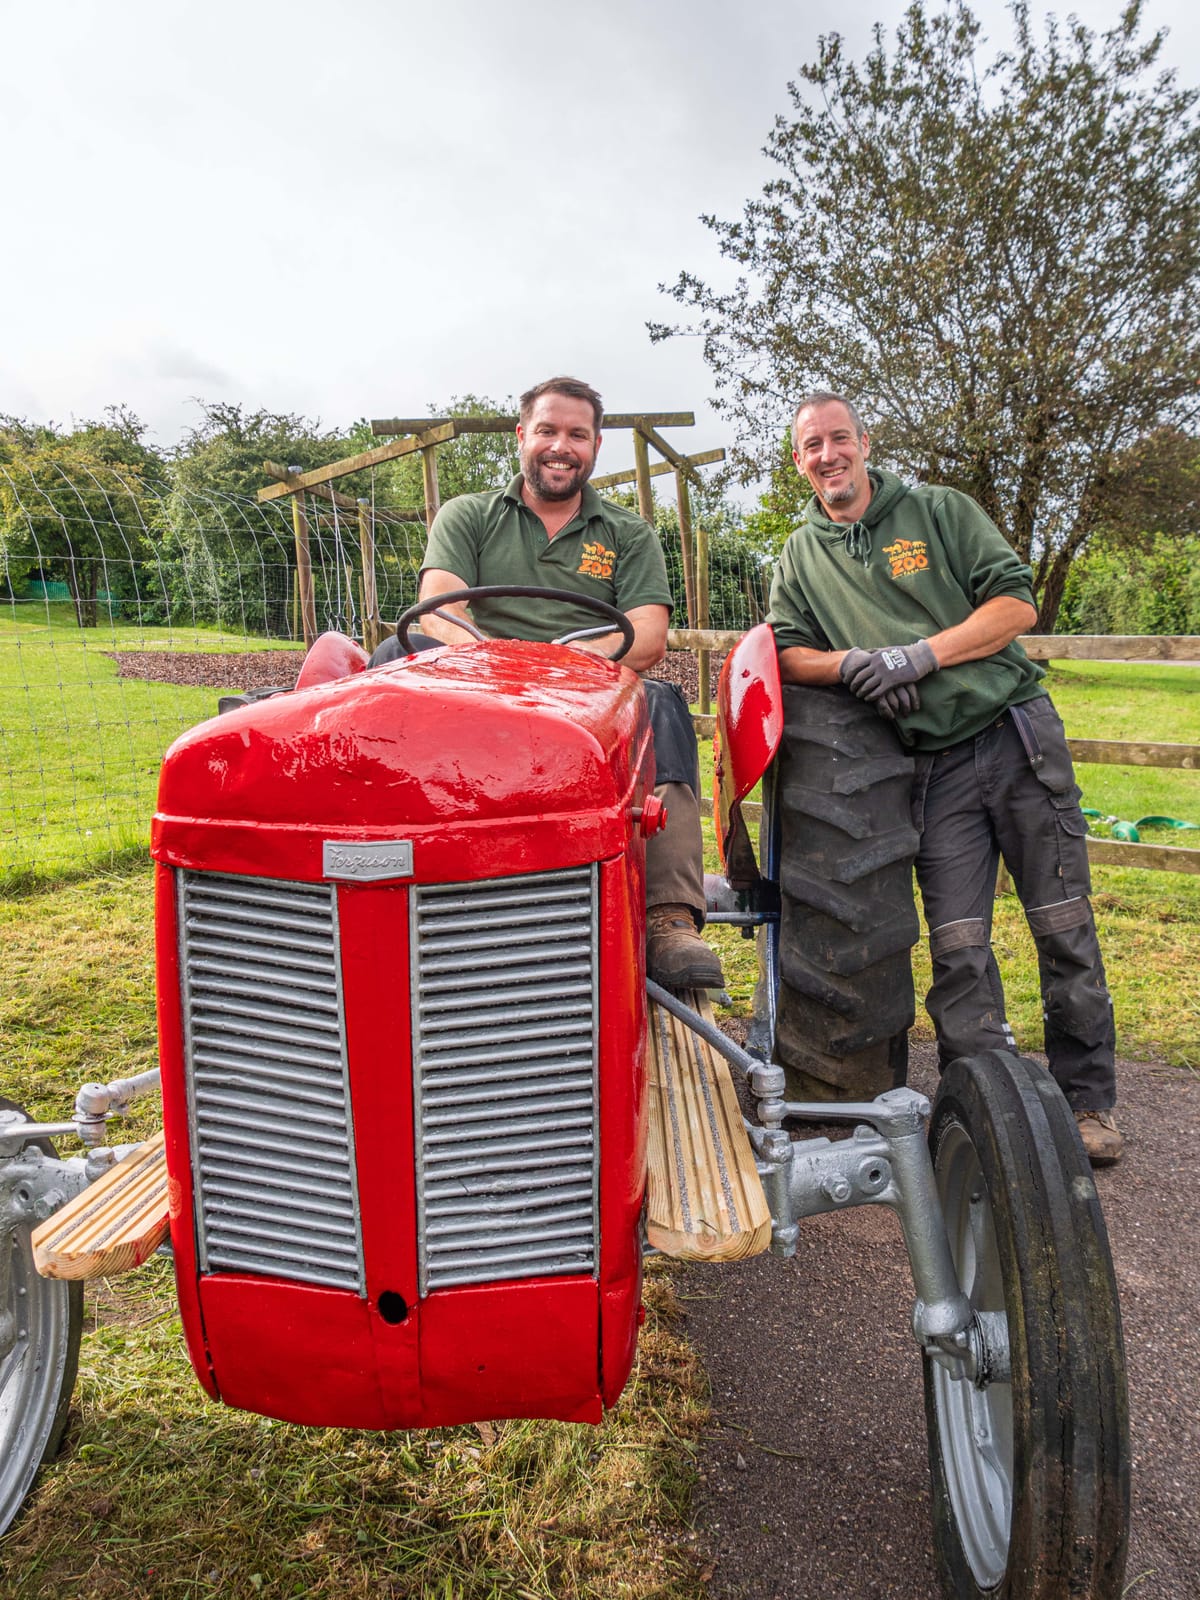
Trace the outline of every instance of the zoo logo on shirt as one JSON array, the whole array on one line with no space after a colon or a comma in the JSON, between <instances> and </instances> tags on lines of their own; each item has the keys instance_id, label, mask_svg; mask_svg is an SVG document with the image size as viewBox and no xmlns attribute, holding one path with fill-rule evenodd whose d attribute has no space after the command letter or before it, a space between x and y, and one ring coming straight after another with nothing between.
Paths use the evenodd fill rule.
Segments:
<instances>
[{"instance_id":1,"label":"zoo logo on shirt","mask_svg":"<svg viewBox=\"0 0 1200 1600\"><path fill-rule=\"evenodd\" d=\"M882 548L891 565L891 575L893 579L898 579L920 571L928 569L929 564L926 552L927 546L924 540L916 540L898 539L889 545Z\"/></svg>"},{"instance_id":2,"label":"zoo logo on shirt","mask_svg":"<svg viewBox=\"0 0 1200 1600\"><path fill-rule=\"evenodd\" d=\"M582 547L582 559L577 570L578 574L603 579L611 579L616 552L606 548L600 541L584 543Z\"/></svg>"}]
</instances>

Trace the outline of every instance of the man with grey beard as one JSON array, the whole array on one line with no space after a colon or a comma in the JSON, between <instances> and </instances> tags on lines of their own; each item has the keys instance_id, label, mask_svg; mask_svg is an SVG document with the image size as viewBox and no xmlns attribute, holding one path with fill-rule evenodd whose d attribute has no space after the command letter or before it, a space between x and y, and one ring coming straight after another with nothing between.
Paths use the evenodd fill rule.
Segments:
<instances>
[{"instance_id":1,"label":"man with grey beard","mask_svg":"<svg viewBox=\"0 0 1200 1600\"><path fill-rule=\"evenodd\" d=\"M915 753L913 820L921 835L916 864L929 932L934 982L925 1002L937 1032L940 1064L990 1049L1015 1050L990 935L996 873L1002 857L1017 888L1038 953L1047 1059L1076 1116L1084 1147L1094 1166L1118 1161L1124 1144L1112 1112L1116 1096L1112 1008L1090 903L1085 819L1061 720L1040 681L1044 675L1016 640L1037 622L1030 572L975 501L953 489L912 485L868 463L871 443L853 406L841 395L820 391L801 400L793 420L793 458L815 494L800 526L787 541L771 588L771 618L784 682L845 686L894 724L902 744Z\"/></svg>"}]
</instances>

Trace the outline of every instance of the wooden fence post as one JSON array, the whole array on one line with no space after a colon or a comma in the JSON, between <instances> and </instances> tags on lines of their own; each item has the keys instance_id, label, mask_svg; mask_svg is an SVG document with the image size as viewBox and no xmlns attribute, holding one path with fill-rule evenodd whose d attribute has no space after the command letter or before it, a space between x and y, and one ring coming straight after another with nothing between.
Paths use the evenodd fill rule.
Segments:
<instances>
[{"instance_id":1,"label":"wooden fence post","mask_svg":"<svg viewBox=\"0 0 1200 1600\"><path fill-rule=\"evenodd\" d=\"M358 527L362 567L363 644L368 654L373 653L380 641L380 625L375 566L375 548L373 520L368 500L360 498L358 502Z\"/></svg>"},{"instance_id":2,"label":"wooden fence post","mask_svg":"<svg viewBox=\"0 0 1200 1600\"><path fill-rule=\"evenodd\" d=\"M440 507L440 496L436 455L436 445L429 445L421 448L423 482L425 503L425 515L427 531L430 529Z\"/></svg>"},{"instance_id":3,"label":"wooden fence post","mask_svg":"<svg viewBox=\"0 0 1200 1600\"><path fill-rule=\"evenodd\" d=\"M297 592L303 631L303 638L306 649L311 648L317 636L315 601L312 576L308 521L302 503L302 493L296 493L293 497L293 521L296 555L297 577Z\"/></svg>"},{"instance_id":4,"label":"wooden fence post","mask_svg":"<svg viewBox=\"0 0 1200 1600\"><path fill-rule=\"evenodd\" d=\"M694 623L689 617L690 625L705 631L710 625L710 615L707 530L702 524L698 529L693 527L689 485L685 472L677 469L675 473L681 544L686 559L692 555L692 597L689 603L689 612L695 611ZM711 653L706 647L697 651L698 675L698 700L701 714L709 715L711 696Z\"/></svg>"}]
</instances>

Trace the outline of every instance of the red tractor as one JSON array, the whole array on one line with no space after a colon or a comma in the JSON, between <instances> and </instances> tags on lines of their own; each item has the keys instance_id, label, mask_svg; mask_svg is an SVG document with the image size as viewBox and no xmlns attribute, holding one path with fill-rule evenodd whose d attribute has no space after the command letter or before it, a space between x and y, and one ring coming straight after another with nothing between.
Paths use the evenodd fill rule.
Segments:
<instances>
[{"instance_id":1,"label":"red tractor","mask_svg":"<svg viewBox=\"0 0 1200 1600\"><path fill-rule=\"evenodd\" d=\"M156 1245L168 1214L183 1325L195 1374L214 1399L290 1421L383 1430L522 1416L596 1423L622 1392L635 1354L647 1220L647 1128L682 1174L682 1231L704 1232L683 1167L709 1158L726 1228L735 1206L719 1140L686 1154L685 1083L647 1080L667 1058L647 1046L647 1017L685 1024L705 1046L703 1073L732 1062L752 1111L736 1128L766 1221L755 1237L787 1256L805 1215L871 1203L897 1210L917 1290L912 1325L925 1370L938 1551L948 1595L1120 1595L1128 1504L1127 1427L1119 1317L1103 1221L1069 1108L1044 1068L1000 1054L954 1064L933 1105L903 1084L915 918L888 785L905 785L905 758L889 728L845 691L781 690L769 631L758 629L733 652L722 674L717 796L727 878L712 886L713 916L759 931L766 958L749 1054L678 998L645 988L644 841L660 823L643 689L633 672L567 645L485 640L420 652L374 670L350 641L327 635L311 652L296 690L259 697L185 734L166 755L153 827L164 1150L103 1150L105 1123L155 1076L81 1090L73 1119L32 1125L8 1101L0 1112L0 1207L9 1244L0 1253L0 1530L10 1522L62 1432L79 1342L79 1275L132 1263ZM755 851L740 805L763 780L762 852ZM845 1123L848 1139L795 1137L807 1118ZM60 1161L46 1139L78 1133L93 1153ZM787 1099L787 1077L840 1098ZM695 1103L716 1104L715 1078L701 1083Z\"/></svg>"}]
</instances>

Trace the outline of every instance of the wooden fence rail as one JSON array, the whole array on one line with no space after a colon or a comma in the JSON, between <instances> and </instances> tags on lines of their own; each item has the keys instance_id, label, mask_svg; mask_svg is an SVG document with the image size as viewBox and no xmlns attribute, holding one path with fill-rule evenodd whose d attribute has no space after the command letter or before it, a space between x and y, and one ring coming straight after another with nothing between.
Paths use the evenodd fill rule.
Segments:
<instances>
[{"instance_id":1,"label":"wooden fence rail","mask_svg":"<svg viewBox=\"0 0 1200 1600\"><path fill-rule=\"evenodd\" d=\"M1025 635L1020 641L1033 660L1087 660L1191 662L1200 665L1200 636L1081 636ZM1165 767L1200 771L1200 744L1071 739L1067 741L1075 763ZM1088 858L1096 863L1152 870L1200 874L1200 849L1089 838ZM726 652L742 637L741 633L694 630L672 630L668 637L669 649ZM712 739L716 716L701 713L693 718L698 737ZM742 806L748 821L758 821L762 809L753 803Z\"/></svg>"}]
</instances>

